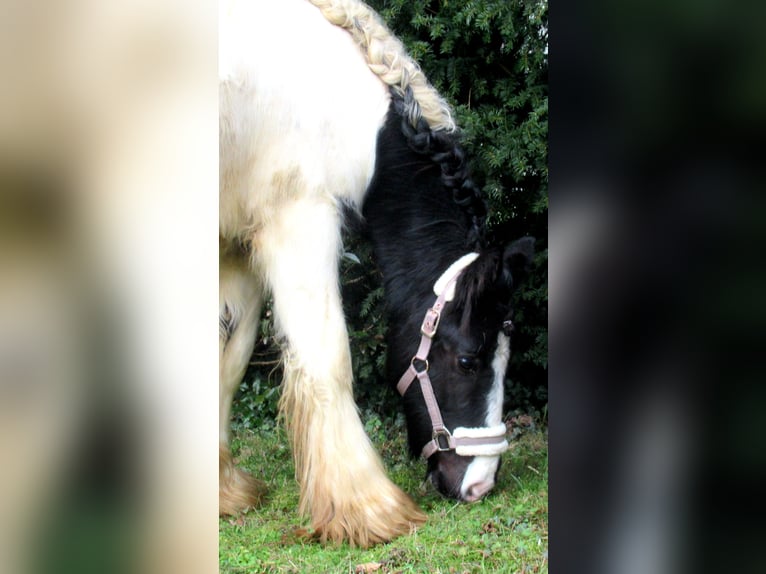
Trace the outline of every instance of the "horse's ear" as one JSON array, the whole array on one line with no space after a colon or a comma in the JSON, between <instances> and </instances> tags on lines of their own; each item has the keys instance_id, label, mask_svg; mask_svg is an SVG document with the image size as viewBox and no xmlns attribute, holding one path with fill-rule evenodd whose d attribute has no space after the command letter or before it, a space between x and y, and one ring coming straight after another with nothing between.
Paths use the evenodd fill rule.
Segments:
<instances>
[{"instance_id":1,"label":"horse's ear","mask_svg":"<svg viewBox=\"0 0 766 574\"><path fill-rule=\"evenodd\" d=\"M518 285L527 274L534 252L535 238L526 236L514 241L505 248L503 255L503 278L511 285Z\"/></svg>"}]
</instances>

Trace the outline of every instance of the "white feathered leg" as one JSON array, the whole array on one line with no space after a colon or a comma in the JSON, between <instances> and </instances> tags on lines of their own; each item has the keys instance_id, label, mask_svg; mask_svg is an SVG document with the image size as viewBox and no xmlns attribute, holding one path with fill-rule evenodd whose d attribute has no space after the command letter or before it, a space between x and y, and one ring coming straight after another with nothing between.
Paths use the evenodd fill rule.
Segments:
<instances>
[{"instance_id":1,"label":"white feathered leg","mask_svg":"<svg viewBox=\"0 0 766 574\"><path fill-rule=\"evenodd\" d=\"M389 480L381 462L364 431L353 399L351 363L348 338L341 304L337 266L340 249L340 220L334 200L314 197L293 202L285 206L267 227L258 232L253 244L259 267L265 270L274 294L275 315L279 329L285 338L285 370L281 406L292 442L301 495L300 511L310 513L316 536L323 542L347 540L353 545L368 546L407 533L425 520L425 516L409 497Z\"/></svg>"},{"instance_id":2,"label":"white feathered leg","mask_svg":"<svg viewBox=\"0 0 766 574\"><path fill-rule=\"evenodd\" d=\"M219 273L219 514L234 514L259 503L265 486L259 481L234 465L229 449L229 428L232 400L244 375L253 349L262 302L263 292L259 281L249 268L245 259L221 254Z\"/></svg>"}]
</instances>

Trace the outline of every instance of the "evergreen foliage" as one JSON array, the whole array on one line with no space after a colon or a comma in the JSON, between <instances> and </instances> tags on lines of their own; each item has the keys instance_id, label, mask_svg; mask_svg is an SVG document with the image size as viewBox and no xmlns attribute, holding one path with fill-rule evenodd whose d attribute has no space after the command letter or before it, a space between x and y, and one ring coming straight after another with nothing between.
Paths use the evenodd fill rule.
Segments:
<instances>
[{"instance_id":1,"label":"evergreen foliage","mask_svg":"<svg viewBox=\"0 0 766 574\"><path fill-rule=\"evenodd\" d=\"M513 352L508 372L506 409L543 410L547 402L547 238L548 180L547 155L548 99L547 85L548 5L546 0L368 0L403 42L437 89L452 105L463 136L463 145L472 161L473 179L480 184L488 203L491 240L504 244L524 235L536 237L536 256L529 276L516 294ZM351 340L358 405L390 419L398 410L398 399L385 382L384 308L380 278L372 260L370 247L355 234L347 234L346 249L354 255L342 259L343 293ZM256 413L235 409L239 424L274 415L275 399L262 380L280 380L270 363L265 369L256 365L248 374L242 387L265 394L264 401L252 397L244 403L261 409ZM260 353L273 356L275 348L261 345ZM271 341L265 333L258 341Z\"/></svg>"}]
</instances>

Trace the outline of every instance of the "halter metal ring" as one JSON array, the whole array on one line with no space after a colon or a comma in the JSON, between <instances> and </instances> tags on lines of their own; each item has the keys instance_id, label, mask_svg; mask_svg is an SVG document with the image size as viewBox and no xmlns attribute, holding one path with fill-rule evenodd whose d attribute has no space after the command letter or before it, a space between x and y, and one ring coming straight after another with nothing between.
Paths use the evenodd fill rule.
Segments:
<instances>
[{"instance_id":1,"label":"halter metal ring","mask_svg":"<svg viewBox=\"0 0 766 574\"><path fill-rule=\"evenodd\" d=\"M428 371L430 367L428 359L424 359L420 358L416 354L411 360L411 365L414 370L417 374L420 374ZM416 365L416 361L424 365L424 369L419 369Z\"/></svg>"},{"instance_id":2,"label":"halter metal ring","mask_svg":"<svg viewBox=\"0 0 766 574\"><path fill-rule=\"evenodd\" d=\"M434 429L432 436L433 441L437 448L437 451L442 452L452 450L451 442L452 436L450 432L446 428L438 429L439 430Z\"/></svg>"}]
</instances>

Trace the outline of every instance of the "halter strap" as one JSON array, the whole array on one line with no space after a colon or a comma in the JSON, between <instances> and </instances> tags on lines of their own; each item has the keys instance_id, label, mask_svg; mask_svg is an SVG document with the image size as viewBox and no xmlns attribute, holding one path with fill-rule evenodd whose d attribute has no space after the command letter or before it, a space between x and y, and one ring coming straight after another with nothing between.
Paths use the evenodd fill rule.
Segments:
<instances>
[{"instance_id":1,"label":"halter strap","mask_svg":"<svg viewBox=\"0 0 766 574\"><path fill-rule=\"evenodd\" d=\"M419 346L407 369L398 382L397 390L403 397L414 380L418 380L432 425L432 439L422 448L421 455L427 459L436 452L451 450L462 456L496 456L508 449L508 443L505 438L506 428L504 424L488 427L471 428L457 427L452 433L445 427L428 373L430 366L428 360L432 342L438 328L442 312L447 302L454 298L454 287L461 273L479 254L471 253L454 262L437 281L434 287L437 297L433 305L426 312L421 327L421 338Z\"/></svg>"}]
</instances>

